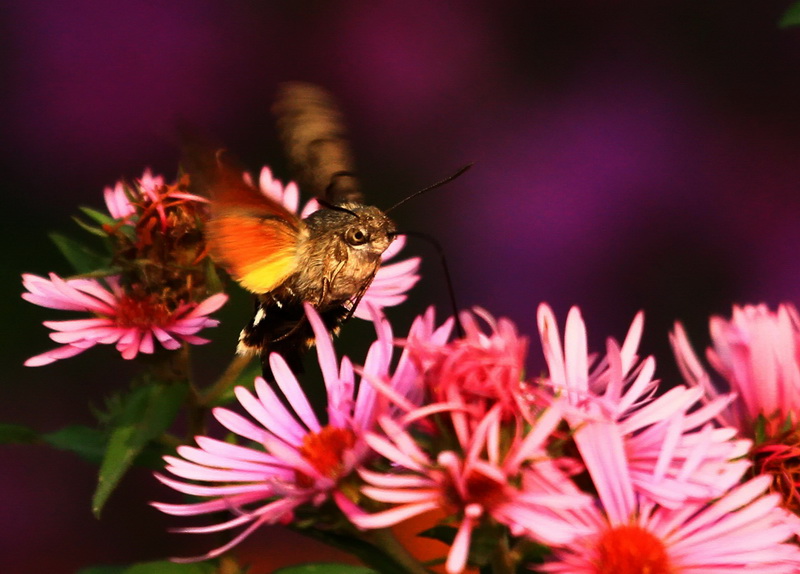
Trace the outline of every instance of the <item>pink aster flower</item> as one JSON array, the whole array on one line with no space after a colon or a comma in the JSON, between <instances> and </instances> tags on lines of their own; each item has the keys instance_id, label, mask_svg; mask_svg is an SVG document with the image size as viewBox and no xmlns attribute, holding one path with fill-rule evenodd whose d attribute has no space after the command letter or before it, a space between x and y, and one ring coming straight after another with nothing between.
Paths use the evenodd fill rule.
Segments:
<instances>
[{"instance_id":1,"label":"pink aster flower","mask_svg":"<svg viewBox=\"0 0 800 574\"><path fill-rule=\"evenodd\" d=\"M800 432L796 426L800 412L800 318L794 306L783 304L773 313L766 305L733 307L733 318L711 317L710 328L713 347L707 350L708 361L724 379L737 398L726 409L718 413L717 419L724 424L732 425L757 442L750 454L757 472L773 476L773 489L782 494L785 506L800 515L800 471L796 462L800 456ZM671 339L682 374L690 384L703 391L709 399L720 395L710 377L695 354L681 325L677 323Z\"/></svg>"},{"instance_id":2,"label":"pink aster flower","mask_svg":"<svg viewBox=\"0 0 800 574\"><path fill-rule=\"evenodd\" d=\"M573 307L568 314L563 346L552 310L547 305L540 305L538 313L538 323L549 374L544 383L566 399L572 408L567 410L566 417L574 431L574 439L584 456L602 458L614 454L624 463L631 478L631 497L635 491L664 506L678 507L688 499L706 499L724 492L737 482L749 463L739 459L749 451L750 441L736 439L736 428L715 428L714 419L730 402L731 396L721 396L700 409L702 391L677 385L656 398L658 381L654 380L655 361L651 356L639 362L636 355L643 325L642 313L637 315L621 347L612 338L607 342L607 354L600 359L588 353L586 328L578 309ZM608 435L608 428L614 429L615 444L601 442L598 437ZM596 468L585 461L588 469Z\"/></svg>"},{"instance_id":3,"label":"pink aster flower","mask_svg":"<svg viewBox=\"0 0 800 574\"><path fill-rule=\"evenodd\" d=\"M534 388L523 380L528 340L518 334L513 322L505 318L496 319L484 309L476 308L471 312L461 312L460 318L464 331L464 336L437 346L425 341L421 345L410 339L407 345L414 359L422 366L430 396L433 402L459 403L464 406L463 413L469 413L469 420L464 422L471 429L497 404L501 405L501 411L504 419L517 417L530 422L533 418ZM488 327L483 329L479 319Z\"/></svg>"},{"instance_id":4,"label":"pink aster flower","mask_svg":"<svg viewBox=\"0 0 800 574\"><path fill-rule=\"evenodd\" d=\"M343 491L355 468L372 455L363 435L375 426L376 417L389 407L370 384L357 384L354 367L347 356L338 361L328 332L315 310L306 304L306 313L316 336L316 350L327 393L327 424L322 424L315 414L299 383L283 358L276 354L270 355L270 365L276 381L288 403L289 408L262 378L256 378L255 395L240 386L235 391L240 404L254 421L223 408L214 409L213 415L227 430L259 446L238 446L207 437L197 437L197 447L183 446L178 449L178 457L165 457L168 470L182 481L158 475L159 480L182 493L207 498L204 502L185 504L152 503L165 513L181 516L205 514L225 510L232 512L234 517L219 523L197 528L182 528L180 532L207 533L247 526L229 542L196 559L201 560L219 555L237 544L261 525L291 521L296 510L303 505L318 506L328 499L348 509L352 504ZM389 376L393 342L391 326L377 311L373 316L378 337L369 349L362 372L364 377L386 380L399 392L410 388L419 375L407 357L401 357L394 374ZM417 321L412 329L419 335L426 331L434 337L430 316Z\"/></svg>"},{"instance_id":5,"label":"pink aster flower","mask_svg":"<svg viewBox=\"0 0 800 574\"><path fill-rule=\"evenodd\" d=\"M76 355L98 344L115 344L124 359L134 359L138 353L154 353L156 340L165 348L172 350L179 348L182 343L203 344L209 341L196 335L201 329L218 325L218 321L208 318L209 314L219 309L228 300L225 294L215 294L199 303L183 303L171 310L154 295L127 293L116 276L105 277L105 285L96 279L63 279L51 273L49 279L29 274L23 274L23 285L28 291L21 296L33 304L55 309L93 313L93 318L59 321L47 321L43 324L54 331L49 337L63 346L26 360L25 366L40 366Z\"/></svg>"},{"instance_id":6,"label":"pink aster flower","mask_svg":"<svg viewBox=\"0 0 800 574\"><path fill-rule=\"evenodd\" d=\"M622 448L623 438L618 427L607 425L594 428L595 440L579 446L598 492L598 505L557 511L562 520L573 524L582 533L568 542L551 544L553 556L547 564L534 568L541 572L580 574L696 574L721 574L744 570L766 574L789 574L800 569L800 550L793 540L798 520L780 507L780 498L775 495L763 495L769 484L767 477L759 477L729 490L718 499L695 500L674 508L663 507L637 495L633 487L633 479ZM604 449L597 454L589 451L599 446Z\"/></svg>"},{"instance_id":7,"label":"pink aster flower","mask_svg":"<svg viewBox=\"0 0 800 574\"><path fill-rule=\"evenodd\" d=\"M527 535L550 544L567 543L580 531L558 518L553 509L579 508L591 502L588 496L581 494L547 456L545 447L550 435L561 420L561 406L555 404L537 420L524 437L518 435L508 449L501 447L501 407L497 404L489 411L459 450L445 450L435 455L427 454L407 429L388 416L381 417L380 423L385 435L369 433L365 441L392 464L390 472L377 472L363 468L358 472L367 484L361 490L364 495L390 508L370 514L352 506L347 514L351 521L362 529L384 528L435 509L440 509L455 520L457 531L444 566L449 574L460 573L466 568L474 530L480 525L493 521L503 524L516 536Z\"/></svg>"},{"instance_id":8,"label":"pink aster flower","mask_svg":"<svg viewBox=\"0 0 800 574\"><path fill-rule=\"evenodd\" d=\"M131 203L124 185L122 181L118 181L113 188L107 186L104 190L104 198L107 209L112 218L117 219L123 219L135 214L135 208Z\"/></svg>"},{"instance_id":9,"label":"pink aster flower","mask_svg":"<svg viewBox=\"0 0 800 574\"><path fill-rule=\"evenodd\" d=\"M710 329L713 347L707 349L707 359L737 395L737 399L719 416L725 423L744 430L751 429L759 416L784 420L791 415L795 421L800 414L800 317L794 306L787 304L779 305L777 312L770 311L767 305L733 306L733 314L730 321L718 316L710 318ZM690 384L699 386L711 397L719 396L719 392L692 349L682 325L678 322L671 339L683 375Z\"/></svg>"},{"instance_id":10,"label":"pink aster flower","mask_svg":"<svg viewBox=\"0 0 800 574\"><path fill-rule=\"evenodd\" d=\"M151 202L158 202L158 190L166 185L162 176L154 176L149 168L146 168L141 178L137 179L134 188L130 188L123 181L118 181L113 189L108 187L104 189L104 199L110 215L116 219L124 219L136 213L135 202L142 198L146 198Z\"/></svg>"},{"instance_id":11,"label":"pink aster flower","mask_svg":"<svg viewBox=\"0 0 800 574\"><path fill-rule=\"evenodd\" d=\"M406 260L381 266L361 300L353 315L361 319L367 320L371 319L370 306L380 308L395 306L406 300L408 291L419 281L420 258L414 257ZM271 170L265 166L261 171L259 178L259 188L263 194L280 203L290 211L297 214L299 209L299 189L295 182L291 182L284 186L281 181L273 177ZM382 255L382 262L392 259L402 250L406 242L405 237L399 236ZM302 219L321 208L316 199L310 199L298 213Z\"/></svg>"},{"instance_id":12,"label":"pink aster flower","mask_svg":"<svg viewBox=\"0 0 800 574\"><path fill-rule=\"evenodd\" d=\"M167 230L169 224L167 210L183 202L207 203L209 199L186 192L183 182L170 186L166 185L162 176L154 176L149 168L144 171L142 176L131 185L119 180L113 188L108 187L104 189L104 199L109 213L114 219L127 220L138 214L138 220L148 217L151 212L156 212L162 232Z\"/></svg>"}]
</instances>

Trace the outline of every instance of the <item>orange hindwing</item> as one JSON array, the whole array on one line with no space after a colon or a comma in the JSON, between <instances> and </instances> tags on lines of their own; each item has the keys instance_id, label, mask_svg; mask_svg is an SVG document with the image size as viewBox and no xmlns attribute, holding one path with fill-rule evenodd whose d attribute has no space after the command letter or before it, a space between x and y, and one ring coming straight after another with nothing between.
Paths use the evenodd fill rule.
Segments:
<instances>
[{"instance_id":1,"label":"orange hindwing","mask_svg":"<svg viewBox=\"0 0 800 574\"><path fill-rule=\"evenodd\" d=\"M266 196L245 180L242 173L225 166L218 158L218 173L210 188L211 199L210 218L206 226L206 238L212 258L246 289L257 294L266 293L276 288L295 271L297 265L296 258L299 241L306 232L305 225L299 218L279 203Z\"/></svg>"}]
</instances>

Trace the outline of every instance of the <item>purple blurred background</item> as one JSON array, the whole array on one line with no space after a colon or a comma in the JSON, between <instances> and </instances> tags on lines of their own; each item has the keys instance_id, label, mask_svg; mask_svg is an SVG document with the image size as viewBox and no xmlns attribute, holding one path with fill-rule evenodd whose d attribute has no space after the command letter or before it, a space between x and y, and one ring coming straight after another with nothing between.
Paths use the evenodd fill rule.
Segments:
<instances>
[{"instance_id":1,"label":"purple blurred background","mask_svg":"<svg viewBox=\"0 0 800 574\"><path fill-rule=\"evenodd\" d=\"M3 224L3 377L0 419L50 432L70 423L93 424L89 410L136 371L103 348L54 366L26 370L21 361L50 347L41 320L63 316L22 302L19 273L69 272L45 236L49 230L80 234L70 219L79 205L102 206L101 190L121 177L134 178L147 166L172 178L179 158L175 126L186 121L210 131L254 169L267 162L287 178L269 109L279 81L315 81L335 92L347 114L360 171L372 202L383 207L473 161L476 166L459 180L398 210L399 226L436 235L446 249L461 305L481 305L497 315L509 315L535 340L535 308L540 301L550 301L562 321L570 304L581 305L594 349L609 335L621 337L636 310L647 311L644 352L657 354L662 378L675 380L666 336L674 320L685 319L694 338L702 344L708 314L729 312L732 302L797 301L800 296L800 29L780 30L776 23L790 1L516 2L404 2L114 1L10 1L2 7L2 184L7 216ZM126 479L98 523L89 511L96 470L72 455L38 447L6 446L0 480L0 570L13 573L70 572L91 564L142 561L207 550L211 541L165 533L176 524L143 503L170 496L142 469ZM428 256L423 279L405 313L393 312L402 334L410 313L447 301L434 251L421 244L409 250ZM209 360L226 358L243 318L246 301L225 315ZM244 551L269 553L282 535L272 530L250 540ZM536 350L531 361L535 373L543 365Z\"/></svg>"}]
</instances>

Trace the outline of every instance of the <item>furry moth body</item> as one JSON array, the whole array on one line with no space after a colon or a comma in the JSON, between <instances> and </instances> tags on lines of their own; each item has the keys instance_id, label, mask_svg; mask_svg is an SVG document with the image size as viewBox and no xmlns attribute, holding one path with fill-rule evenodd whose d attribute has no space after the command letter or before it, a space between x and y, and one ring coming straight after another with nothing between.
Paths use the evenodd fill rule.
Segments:
<instances>
[{"instance_id":1,"label":"furry moth body","mask_svg":"<svg viewBox=\"0 0 800 574\"><path fill-rule=\"evenodd\" d=\"M331 204L302 219L246 182L241 172L226 165L222 153L217 153L217 173L212 180L210 216L206 226L206 236L212 258L246 289L257 295L256 309L253 318L240 334L239 353L259 353L265 366L270 352L282 353L292 367L299 368L299 359L313 340L310 328L304 318L303 302L308 302L316 308L331 331L352 312L371 282L380 265L381 256L394 239L395 224L378 208L354 202Z\"/></svg>"}]
</instances>

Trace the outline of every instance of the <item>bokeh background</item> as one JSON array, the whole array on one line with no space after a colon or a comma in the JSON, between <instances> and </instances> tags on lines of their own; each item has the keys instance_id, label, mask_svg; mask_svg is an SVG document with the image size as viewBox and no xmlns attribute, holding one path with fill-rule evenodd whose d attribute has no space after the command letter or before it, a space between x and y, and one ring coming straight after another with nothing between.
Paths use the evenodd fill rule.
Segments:
<instances>
[{"instance_id":1,"label":"bokeh background","mask_svg":"<svg viewBox=\"0 0 800 574\"><path fill-rule=\"evenodd\" d=\"M708 315L729 312L732 303L798 301L800 286L800 29L780 30L777 23L790 0L517 1L451 2L264 1L10 0L0 8L0 129L3 203L0 314L2 374L0 420L51 431L72 423L92 424L91 408L136 372L110 349L97 349L59 364L35 369L22 368L23 359L51 347L41 320L65 316L22 302L19 273L69 272L45 234L50 230L81 233L70 218L80 205L102 207L102 189L121 177L136 178L147 165L171 179L180 155L175 127L186 121L211 132L254 169L268 162L282 178L288 177L269 109L279 81L312 80L334 91L346 112L362 178L374 204L385 207L472 161L476 166L460 179L397 210L399 226L436 235L447 253L459 302L511 317L532 337L531 369L542 369L535 333L535 310L539 301L549 301L563 320L570 305L581 305L595 349L610 335L622 337L635 311L646 310L645 352L657 354L662 379L676 380L666 336L676 318L685 321L694 340L703 345ZM146 501L170 496L145 470L137 470L123 482L99 522L89 512L97 469L69 454L32 446L4 446L0 474L0 571L12 573L73 572L83 566L149 560L208 550L210 541L165 532L177 523L145 505ZM253 574L269 571L273 564L331 556L312 544L277 530L264 530L241 547L246 558L260 560ZM446 314L445 291L434 251L422 243L408 250L426 256L425 276L407 307L390 313L402 334L412 314L435 302ZM239 293L205 354L209 372L221 367L246 316L247 299ZM345 331L341 345L354 345Z\"/></svg>"}]
</instances>

